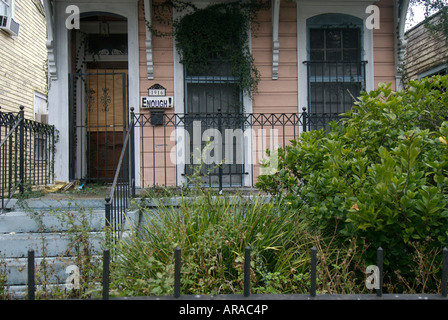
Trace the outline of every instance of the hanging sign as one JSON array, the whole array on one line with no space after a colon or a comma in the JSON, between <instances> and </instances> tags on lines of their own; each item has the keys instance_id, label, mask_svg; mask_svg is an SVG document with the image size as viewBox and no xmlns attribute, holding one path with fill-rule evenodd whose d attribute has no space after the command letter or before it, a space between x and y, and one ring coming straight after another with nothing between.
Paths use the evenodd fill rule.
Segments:
<instances>
[{"instance_id":1,"label":"hanging sign","mask_svg":"<svg viewBox=\"0 0 448 320\"><path fill-rule=\"evenodd\" d=\"M159 84L155 84L148 89L148 96L141 96L141 108L146 109L160 109L173 108L174 104L174 98L171 96L166 96L166 89Z\"/></svg>"}]
</instances>

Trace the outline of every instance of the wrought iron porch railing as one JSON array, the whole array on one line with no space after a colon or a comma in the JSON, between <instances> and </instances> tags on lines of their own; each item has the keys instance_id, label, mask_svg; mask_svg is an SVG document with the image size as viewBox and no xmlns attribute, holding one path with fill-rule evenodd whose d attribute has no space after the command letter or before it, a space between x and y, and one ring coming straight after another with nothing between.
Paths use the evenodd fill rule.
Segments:
<instances>
[{"instance_id":1,"label":"wrought iron porch railing","mask_svg":"<svg viewBox=\"0 0 448 320\"><path fill-rule=\"evenodd\" d=\"M22 195L27 188L31 188L37 186L42 186L53 183L55 140L55 128L53 126L24 118L24 107L21 105L19 113L8 113L0 112L0 182L1 204L1 213L5 210L12 197L17 194Z\"/></svg>"},{"instance_id":2,"label":"wrought iron porch railing","mask_svg":"<svg viewBox=\"0 0 448 320\"><path fill-rule=\"evenodd\" d=\"M123 145L111 188L109 193L105 199L105 224L108 232L112 232L113 239L115 241L121 238L122 230L130 203L130 199L135 196L134 159L133 160L134 150L134 123L131 121L128 128ZM131 119L134 118L133 108L131 108ZM109 237L108 241L112 240Z\"/></svg>"},{"instance_id":3,"label":"wrought iron porch railing","mask_svg":"<svg viewBox=\"0 0 448 320\"><path fill-rule=\"evenodd\" d=\"M179 177L187 184L191 184L192 178L204 186L217 188L230 187L238 187L252 185L255 180L260 168L260 160L266 158L266 149L272 149L283 148L293 140L299 137L300 133L314 129L328 129L328 122L341 120L342 116L337 113L309 112L304 107L301 113L241 114L216 113L210 114L181 114L143 113L135 114L133 120L135 128L139 135L140 153L136 158L140 164L140 175L136 178L142 187L169 186L179 186ZM208 156L208 161L203 161Z\"/></svg>"}]
</instances>

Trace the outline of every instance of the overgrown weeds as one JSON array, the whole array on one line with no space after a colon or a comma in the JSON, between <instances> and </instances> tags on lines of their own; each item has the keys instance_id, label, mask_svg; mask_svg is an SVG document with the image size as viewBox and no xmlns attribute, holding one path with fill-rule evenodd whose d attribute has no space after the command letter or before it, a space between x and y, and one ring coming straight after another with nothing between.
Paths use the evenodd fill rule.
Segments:
<instances>
[{"instance_id":1,"label":"overgrown weeds","mask_svg":"<svg viewBox=\"0 0 448 320\"><path fill-rule=\"evenodd\" d=\"M279 199L272 201L259 195L245 196L239 194L228 196L224 195L216 196L205 190L199 196L163 199L153 199L154 208L141 207L144 222L138 231L134 230L129 237L118 243L116 250L117 257L112 266L111 294L117 296L160 295L172 295L174 283L174 251L177 246L182 250L181 294L241 294L243 290L243 280L244 250L246 246L251 246L251 293L268 294L308 294L310 290L310 248L316 246L318 256L317 281L317 293L336 294L355 294L374 293L366 287L366 266L376 263L369 258L378 249L362 239L349 239L343 244L336 240L336 233L329 237L313 231L303 213L292 208L289 202ZM396 270L386 264L384 268L384 292L405 293L435 293L440 291L440 252L416 242L413 256L414 264L409 266L409 270ZM415 277L407 278L408 273L413 273Z\"/></svg>"},{"instance_id":2,"label":"overgrown weeds","mask_svg":"<svg viewBox=\"0 0 448 320\"><path fill-rule=\"evenodd\" d=\"M287 210L279 210L283 204L268 203L259 197L230 196L213 196L206 191L202 196L192 198L182 197L179 204L172 201L160 202L156 208L150 209L142 208L145 221L138 234L134 234L119 244L119 258L114 265L114 289L117 294L149 294L166 295L171 293L173 278L173 254L175 246L182 249L182 287L184 294L198 294L203 293L214 294L237 293L242 291L244 248L249 245L252 250L252 261L254 290L262 292L281 292L290 291L284 282L291 282L295 274L302 272L300 261L306 260L306 243L300 243L300 229L299 220L295 212Z\"/></svg>"}]
</instances>

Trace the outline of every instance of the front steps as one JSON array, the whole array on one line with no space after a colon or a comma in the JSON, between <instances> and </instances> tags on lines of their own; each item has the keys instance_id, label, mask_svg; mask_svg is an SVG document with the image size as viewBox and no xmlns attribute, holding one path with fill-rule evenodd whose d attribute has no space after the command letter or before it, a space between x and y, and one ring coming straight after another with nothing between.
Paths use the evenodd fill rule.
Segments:
<instances>
[{"instance_id":1,"label":"front steps","mask_svg":"<svg viewBox=\"0 0 448 320\"><path fill-rule=\"evenodd\" d=\"M35 261L36 277L44 278L52 285L64 286L68 275L65 271L68 266L75 264L76 246L81 246L88 241L92 259L101 258L102 252L105 247L105 235L104 231L105 219L105 199L90 199L86 198L66 199L38 198L21 201L11 200L8 211L0 215L0 273L6 273L7 279L7 286L11 298L16 299L26 298L27 286L27 257L29 249L35 251ZM139 217L139 210L131 210L127 215L125 231L137 226ZM41 271L43 261L47 266L47 271ZM36 279L36 285L39 286L39 279Z\"/></svg>"}]
</instances>

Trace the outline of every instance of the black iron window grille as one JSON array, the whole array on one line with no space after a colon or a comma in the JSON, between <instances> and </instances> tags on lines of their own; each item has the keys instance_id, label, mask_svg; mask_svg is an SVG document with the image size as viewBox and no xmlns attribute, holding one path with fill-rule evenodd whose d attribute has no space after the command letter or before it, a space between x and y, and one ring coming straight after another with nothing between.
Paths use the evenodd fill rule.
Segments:
<instances>
[{"instance_id":1,"label":"black iron window grille","mask_svg":"<svg viewBox=\"0 0 448 320\"><path fill-rule=\"evenodd\" d=\"M308 91L308 113L311 118L316 118L315 122L319 122L318 118L322 115L329 115L332 120L338 120L341 114L350 110L356 99L365 88L365 67L367 62L361 60L362 52L361 29L356 27L336 28L327 27L310 29L309 34L309 47L310 61L303 62L307 65ZM317 129L313 125L311 120L309 129Z\"/></svg>"},{"instance_id":2,"label":"black iron window grille","mask_svg":"<svg viewBox=\"0 0 448 320\"><path fill-rule=\"evenodd\" d=\"M311 118L316 118L314 122L319 122L318 117L327 116L334 120L341 119L341 114L351 109L356 99L365 89L365 71L366 61L349 62L347 61L304 61L307 66L308 78L308 113ZM312 120L308 129L317 129Z\"/></svg>"},{"instance_id":3,"label":"black iron window grille","mask_svg":"<svg viewBox=\"0 0 448 320\"><path fill-rule=\"evenodd\" d=\"M207 72L192 73L185 69L185 128L191 137L195 130L200 128L202 137L208 133L207 129L217 129L220 133L228 129L235 129L242 128L243 100L242 93L235 77L231 75L231 63L216 61L209 61L210 68ZM224 149L214 149L210 152L213 157L222 158L222 162L213 164L203 163L198 164L196 148L191 140L188 149L190 153L188 162L185 168L185 176L190 177L196 174L203 175L202 184L219 187L226 186L239 186L243 185L244 163L235 163L234 159L226 159L221 156L225 153ZM241 153L242 141L232 141L233 155ZM202 138L201 151L212 143L217 141L215 136L209 136L209 141ZM223 146L231 142L222 141ZM221 135L222 139L226 139L225 135Z\"/></svg>"}]
</instances>

